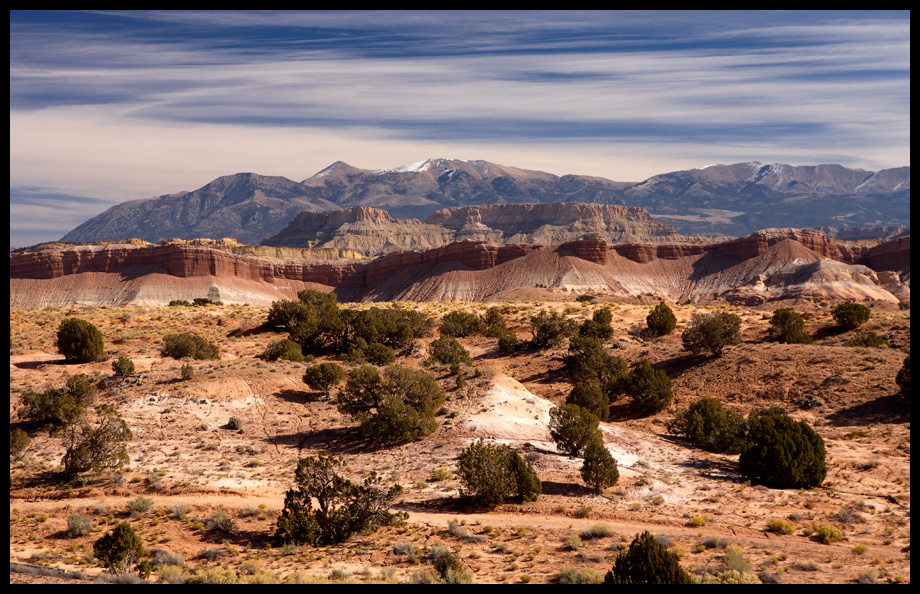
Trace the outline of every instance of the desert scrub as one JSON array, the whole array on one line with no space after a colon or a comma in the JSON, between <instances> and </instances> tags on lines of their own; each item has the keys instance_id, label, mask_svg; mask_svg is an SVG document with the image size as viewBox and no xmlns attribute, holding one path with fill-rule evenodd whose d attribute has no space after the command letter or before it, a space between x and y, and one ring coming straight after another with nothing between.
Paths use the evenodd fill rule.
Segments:
<instances>
[{"instance_id":1,"label":"desert scrub","mask_svg":"<svg viewBox=\"0 0 920 594\"><path fill-rule=\"evenodd\" d=\"M688 525L692 527L701 527L706 526L707 522L706 518L699 516L694 516L689 520Z\"/></svg>"},{"instance_id":2,"label":"desert scrub","mask_svg":"<svg viewBox=\"0 0 920 594\"><path fill-rule=\"evenodd\" d=\"M563 543L563 549L571 551L578 551L582 544L581 538L577 535L572 535L566 539Z\"/></svg>"},{"instance_id":3,"label":"desert scrub","mask_svg":"<svg viewBox=\"0 0 920 594\"><path fill-rule=\"evenodd\" d=\"M139 517L151 509L153 505L153 500L143 496L139 496L127 503L127 510L132 517Z\"/></svg>"},{"instance_id":4,"label":"desert scrub","mask_svg":"<svg viewBox=\"0 0 920 594\"><path fill-rule=\"evenodd\" d=\"M581 538L584 540L589 540L613 537L615 533L611 525L603 522L599 522L585 529L581 533Z\"/></svg>"},{"instance_id":5,"label":"desert scrub","mask_svg":"<svg viewBox=\"0 0 920 594\"><path fill-rule=\"evenodd\" d=\"M563 567L560 571L557 577L557 583L562 584L599 584L603 583L603 575L595 570L589 569L573 568Z\"/></svg>"},{"instance_id":6,"label":"desert scrub","mask_svg":"<svg viewBox=\"0 0 920 594\"><path fill-rule=\"evenodd\" d=\"M812 534L816 539L825 544L831 544L839 541L843 539L843 534L840 529L832 525L818 525L812 527Z\"/></svg>"},{"instance_id":7,"label":"desert scrub","mask_svg":"<svg viewBox=\"0 0 920 594\"><path fill-rule=\"evenodd\" d=\"M93 527L93 520L88 516L80 514L69 515L67 521L67 535L72 538L76 538L89 533Z\"/></svg>"},{"instance_id":8,"label":"desert scrub","mask_svg":"<svg viewBox=\"0 0 920 594\"><path fill-rule=\"evenodd\" d=\"M228 422L226 426L228 429L237 431L243 428L243 421L238 417L231 417Z\"/></svg>"},{"instance_id":9,"label":"desert scrub","mask_svg":"<svg viewBox=\"0 0 920 594\"><path fill-rule=\"evenodd\" d=\"M795 533L795 525L792 521L781 519L773 519L769 521L766 529L773 533L787 535Z\"/></svg>"}]
</instances>

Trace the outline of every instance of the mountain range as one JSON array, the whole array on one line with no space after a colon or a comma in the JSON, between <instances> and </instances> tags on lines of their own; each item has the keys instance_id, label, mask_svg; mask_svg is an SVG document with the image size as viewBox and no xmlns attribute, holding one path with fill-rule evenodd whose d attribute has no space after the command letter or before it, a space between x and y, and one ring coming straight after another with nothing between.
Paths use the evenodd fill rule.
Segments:
<instances>
[{"instance_id":1,"label":"mountain range","mask_svg":"<svg viewBox=\"0 0 920 594\"><path fill-rule=\"evenodd\" d=\"M382 209L393 217L425 219L440 209L481 205L580 202L645 208L656 220L673 226L682 235L742 236L767 227L814 227L837 228L910 225L910 166L872 172L835 165L797 166L751 162L731 165L717 165L657 175L639 183L614 181L597 177L573 175L560 176L481 161L430 159L395 169L373 171L355 167L339 161L299 183L283 177L243 173L218 178L199 189L121 203L82 224L64 236L61 241L77 242L136 238L154 242L169 238L189 239L234 237L241 242L255 244L278 234L302 211L320 212L359 206Z\"/></svg>"}]
</instances>

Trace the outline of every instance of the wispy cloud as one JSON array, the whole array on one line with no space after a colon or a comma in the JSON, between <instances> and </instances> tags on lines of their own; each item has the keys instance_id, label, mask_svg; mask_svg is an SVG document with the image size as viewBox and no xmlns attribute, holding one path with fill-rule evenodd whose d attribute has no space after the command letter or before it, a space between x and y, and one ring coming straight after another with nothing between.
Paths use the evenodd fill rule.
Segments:
<instances>
[{"instance_id":1,"label":"wispy cloud","mask_svg":"<svg viewBox=\"0 0 920 594\"><path fill-rule=\"evenodd\" d=\"M220 175L246 170L301 179L340 159L368 169L390 167L432 156L492 159L508 165L637 181L664 171L710 163L755 160L800 163L834 162L870 169L910 164L910 13L801 12L589 12L242 12L14 13L10 13L10 57L11 189L29 187L116 202L197 187Z\"/></svg>"}]
</instances>

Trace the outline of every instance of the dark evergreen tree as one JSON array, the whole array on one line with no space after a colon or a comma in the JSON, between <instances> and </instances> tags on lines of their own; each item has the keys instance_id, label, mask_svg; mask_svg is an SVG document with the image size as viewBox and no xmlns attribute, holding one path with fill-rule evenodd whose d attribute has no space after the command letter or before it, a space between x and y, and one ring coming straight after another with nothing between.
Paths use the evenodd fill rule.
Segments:
<instances>
[{"instance_id":1,"label":"dark evergreen tree","mask_svg":"<svg viewBox=\"0 0 920 594\"><path fill-rule=\"evenodd\" d=\"M331 390L341 382L344 376L344 369L336 363L330 362L309 366L304 373L303 380L311 389L323 392L326 398L331 397Z\"/></svg>"},{"instance_id":2,"label":"dark evergreen tree","mask_svg":"<svg viewBox=\"0 0 920 594\"><path fill-rule=\"evenodd\" d=\"M737 344L741 342L740 330L741 318L735 314L727 313L713 313L711 314L694 314L689 328L683 332L681 337L684 348L694 353L708 352L712 356L721 357L725 346Z\"/></svg>"},{"instance_id":3,"label":"dark evergreen tree","mask_svg":"<svg viewBox=\"0 0 920 594\"><path fill-rule=\"evenodd\" d=\"M780 343L795 344L812 344L812 339L804 330L804 321L801 315L793 310L783 308L774 311L770 321L772 337Z\"/></svg>"},{"instance_id":4,"label":"dark evergreen tree","mask_svg":"<svg viewBox=\"0 0 920 594\"><path fill-rule=\"evenodd\" d=\"M597 383L593 382L586 383L578 382L571 390L566 399L566 404L575 404L592 413L602 420L606 420L609 415L609 402L608 397L601 389Z\"/></svg>"},{"instance_id":5,"label":"dark evergreen tree","mask_svg":"<svg viewBox=\"0 0 920 594\"><path fill-rule=\"evenodd\" d=\"M773 408L753 412L748 416L746 433L742 446L739 460L741 475L755 483L775 488L808 488L819 486L827 475L824 440L804 421L796 421L780 409Z\"/></svg>"},{"instance_id":6,"label":"dark evergreen tree","mask_svg":"<svg viewBox=\"0 0 920 594\"><path fill-rule=\"evenodd\" d=\"M622 380L621 389L630 399L633 405L640 411L646 413L651 413L666 409L672 401L672 383L665 372L654 368L645 359Z\"/></svg>"},{"instance_id":7,"label":"dark evergreen tree","mask_svg":"<svg viewBox=\"0 0 920 594\"><path fill-rule=\"evenodd\" d=\"M664 336L673 332L676 327L677 321L676 317L670 307L662 302L655 306L648 315L646 319L646 323L649 331L653 336Z\"/></svg>"},{"instance_id":8,"label":"dark evergreen tree","mask_svg":"<svg viewBox=\"0 0 920 594\"><path fill-rule=\"evenodd\" d=\"M618 555L611 570L606 574L604 583L613 585L628 584L689 584L693 583L691 576L681 567L676 557L672 554L647 531L635 537L627 550Z\"/></svg>"},{"instance_id":9,"label":"dark evergreen tree","mask_svg":"<svg viewBox=\"0 0 920 594\"><path fill-rule=\"evenodd\" d=\"M845 330L852 330L866 323L871 318L871 310L864 305L855 303L845 303L837 306L830 313L839 327Z\"/></svg>"},{"instance_id":10,"label":"dark evergreen tree","mask_svg":"<svg viewBox=\"0 0 920 594\"><path fill-rule=\"evenodd\" d=\"M373 532L379 527L404 521L407 517L406 512L393 513L388 510L402 490L398 484L384 489L376 473L372 473L359 485L341 476L339 471L347 466L343 458L319 456L303 458L299 461L295 474L295 487L287 491L283 511L276 522L275 536L282 541L317 545L342 543L355 533L364 531Z\"/></svg>"},{"instance_id":11,"label":"dark evergreen tree","mask_svg":"<svg viewBox=\"0 0 920 594\"><path fill-rule=\"evenodd\" d=\"M96 361L102 358L104 353L104 345L102 333L91 323L79 318L68 318L61 323L56 333L56 343L59 353L63 355L68 362L85 363Z\"/></svg>"},{"instance_id":12,"label":"dark evergreen tree","mask_svg":"<svg viewBox=\"0 0 920 594\"><path fill-rule=\"evenodd\" d=\"M602 441L593 441L585 448L583 464L580 471L583 481L598 493L602 492L605 488L615 485L619 478L618 466L616 460L605 446Z\"/></svg>"},{"instance_id":13,"label":"dark evergreen tree","mask_svg":"<svg viewBox=\"0 0 920 594\"><path fill-rule=\"evenodd\" d=\"M593 441L601 439L598 417L589 411L573 404L565 404L550 410L549 431L559 450L572 456L579 456L586 446Z\"/></svg>"},{"instance_id":14,"label":"dark evergreen tree","mask_svg":"<svg viewBox=\"0 0 920 594\"><path fill-rule=\"evenodd\" d=\"M910 389L909 385L910 381L910 354L904 360L902 367L897 374L896 378L896 382L903 394L910 396Z\"/></svg>"},{"instance_id":15,"label":"dark evergreen tree","mask_svg":"<svg viewBox=\"0 0 920 594\"><path fill-rule=\"evenodd\" d=\"M705 449L714 452L735 454L739 453L745 430L745 424L743 416L733 411L724 408L719 400L715 398L704 398L691 405L688 409L678 412L668 425L668 430L677 435L682 435L688 438L692 443Z\"/></svg>"},{"instance_id":16,"label":"dark evergreen tree","mask_svg":"<svg viewBox=\"0 0 920 594\"><path fill-rule=\"evenodd\" d=\"M121 522L110 532L96 540L93 545L93 552L96 559L100 564L114 573L124 573L131 570L138 561L145 553L142 540L135 532L131 525L126 522Z\"/></svg>"}]
</instances>

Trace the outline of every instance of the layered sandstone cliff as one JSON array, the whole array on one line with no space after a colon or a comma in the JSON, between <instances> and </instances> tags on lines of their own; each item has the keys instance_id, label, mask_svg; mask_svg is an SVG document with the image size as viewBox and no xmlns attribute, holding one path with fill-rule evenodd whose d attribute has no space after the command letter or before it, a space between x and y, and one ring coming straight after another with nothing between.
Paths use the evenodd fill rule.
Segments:
<instances>
[{"instance_id":1,"label":"layered sandstone cliff","mask_svg":"<svg viewBox=\"0 0 920 594\"><path fill-rule=\"evenodd\" d=\"M71 303L118 305L133 303L153 305L203 296L226 302L264 303L294 297L299 289L312 288L337 292L342 300L484 300L510 297L520 290L541 289L551 293L594 292L617 298L656 297L684 303L720 299L754 304L791 297L909 302L909 236L874 247L841 247L815 231L775 228L723 244L611 244L596 235L554 246L484 242L457 242L436 249L395 253L369 261L296 261L241 255L192 242L165 242L155 245L118 244L77 246L62 250L10 252L10 306L63 305Z\"/></svg>"},{"instance_id":2,"label":"layered sandstone cliff","mask_svg":"<svg viewBox=\"0 0 920 594\"><path fill-rule=\"evenodd\" d=\"M414 219L395 219L381 209L359 207L323 212L302 212L280 233L261 242L267 246L317 247L358 250L371 257L399 251L436 248L460 241L500 242L510 244L555 245L596 235L608 242L674 242L684 240L673 227L657 222L642 208L597 204L573 203L542 203L538 204L498 204L441 209L430 215L424 223Z\"/></svg>"}]
</instances>

